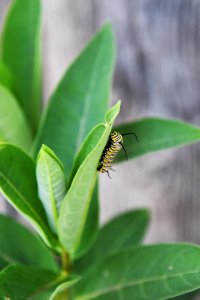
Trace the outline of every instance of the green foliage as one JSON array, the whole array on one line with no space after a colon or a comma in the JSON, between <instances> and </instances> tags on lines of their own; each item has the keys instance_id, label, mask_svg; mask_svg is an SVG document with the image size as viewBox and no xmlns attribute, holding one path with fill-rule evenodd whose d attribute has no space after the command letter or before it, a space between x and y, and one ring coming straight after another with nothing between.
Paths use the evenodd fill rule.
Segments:
<instances>
[{"instance_id":1,"label":"green foliage","mask_svg":"<svg viewBox=\"0 0 200 300\"><path fill-rule=\"evenodd\" d=\"M75 267L76 272L84 272L93 266L97 262L101 261L110 256L133 247L141 242L148 225L149 221L149 214L147 210L142 209L138 210L130 211L116 217L103 226L100 231L98 237L91 250L81 259L76 262Z\"/></svg>"},{"instance_id":2,"label":"green foliage","mask_svg":"<svg viewBox=\"0 0 200 300\"><path fill-rule=\"evenodd\" d=\"M99 208L98 195L99 197L98 188L98 180L95 185L93 193L91 198L90 203L88 210L87 218L84 225L82 234L79 242L79 246L77 250L78 257L79 256L81 256L86 253L91 247L95 241L98 235L99 231Z\"/></svg>"},{"instance_id":3,"label":"green foliage","mask_svg":"<svg viewBox=\"0 0 200 300\"><path fill-rule=\"evenodd\" d=\"M38 197L37 190L37 186L35 170L35 164L33 160L18 148L8 144L0 144L0 190L3 196L29 221L48 245L54 248L59 248L56 241L47 224L46 217L42 204Z\"/></svg>"},{"instance_id":4,"label":"green foliage","mask_svg":"<svg viewBox=\"0 0 200 300\"><path fill-rule=\"evenodd\" d=\"M174 296L191 291L199 287L200 262L200 248L196 246L187 244L180 245L166 245L144 246L139 246L112 256L93 266L85 275L76 288L74 299L79 300L100 299L104 300L111 299L132 299L133 294L136 300L151 299L167 299Z\"/></svg>"},{"instance_id":5,"label":"green foliage","mask_svg":"<svg viewBox=\"0 0 200 300\"><path fill-rule=\"evenodd\" d=\"M0 113L0 141L3 142L8 142L16 145L20 147L25 150L29 150L31 145L31 137L30 132L22 111L15 98L8 89L0 85L0 108L1 106Z\"/></svg>"},{"instance_id":6,"label":"green foliage","mask_svg":"<svg viewBox=\"0 0 200 300\"><path fill-rule=\"evenodd\" d=\"M68 297L69 293L68 289L77 283L81 278L82 277L77 276L73 276L75 277L68 278L68 280L63 283L60 284L55 290L51 296L52 297L48 300L53 300L66 299Z\"/></svg>"},{"instance_id":7,"label":"green foliage","mask_svg":"<svg viewBox=\"0 0 200 300\"><path fill-rule=\"evenodd\" d=\"M0 215L0 266L1 268L9 264L21 264L38 267L54 271L58 271L57 264L56 266L55 260L52 254L37 236L23 226L18 223L7 216Z\"/></svg>"},{"instance_id":8,"label":"green foliage","mask_svg":"<svg viewBox=\"0 0 200 300\"><path fill-rule=\"evenodd\" d=\"M197 295L199 295L199 291L198 290L194 290L196 291L190 292L189 293L173 298L170 299L174 300L198 300Z\"/></svg>"},{"instance_id":9,"label":"green foliage","mask_svg":"<svg viewBox=\"0 0 200 300\"><path fill-rule=\"evenodd\" d=\"M128 136L124 138L124 144L126 148L129 158L133 158L152 152L174 147L178 147L184 145L194 143L200 140L200 128L186 123L174 120L161 119L157 118L149 118L117 126L114 130L122 133L131 132L137 133L139 141L138 143L133 136ZM116 163L122 161L126 159L123 153L119 153L116 159Z\"/></svg>"},{"instance_id":10,"label":"green foliage","mask_svg":"<svg viewBox=\"0 0 200 300\"><path fill-rule=\"evenodd\" d=\"M119 125L112 129L114 121L120 111L120 101L110 109L108 104L115 56L115 43L110 25L105 25L88 44L68 69L58 85L40 119L41 93L40 58L40 0L13 0L4 26L1 43L0 85L0 192L4 197L30 224L36 230L35 234L7 216L0 215L0 299L24 300L28 299L43 300L76 300L147 299L151 300L166 299L192 299L193 295L192 291L200 289L200 248L194 245L185 244L140 246L149 222L149 212L143 209L122 213L99 229L99 206L97 169L103 152L108 141L111 129L123 133L134 132L138 137L138 143L132 135L123 138L129 159L151 152L185 145L200 141L200 128L179 121L150 118ZM124 153L118 153L115 163L125 160ZM35 160L22 151L29 153L30 148Z\"/></svg>"},{"instance_id":11,"label":"green foliage","mask_svg":"<svg viewBox=\"0 0 200 300\"><path fill-rule=\"evenodd\" d=\"M1 44L1 59L10 69L14 75L14 90L18 100L23 110L33 129L35 130L36 128L40 113L41 107L41 60L40 55L41 50L40 23L41 23L40 0L13 0L4 26Z\"/></svg>"},{"instance_id":12,"label":"green foliage","mask_svg":"<svg viewBox=\"0 0 200 300\"><path fill-rule=\"evenodd\" d=\"M22 299L26 299L31 296L33 300L37 294L47 286L53 282L56 278L56 274L50 271L47 271L34 268L29 268L24 266L16 265L11 265L0 272L0 297L7 297L18 300ZM29 284L22 284L25 282L29 282Z\"/></svg>"},{"instance_id":13,"label":"green foliage","mask_svg":"<svg viewBox=\"0 0 200 300\"><path fill-rule=\"evenodd\" d=\"M10 90L12 90L14 85L14 79L13 75L8 67L4 63L0 61L0 85L2 85L6 87Z\"/></svg>"},{"instance_id":14,"label":"green foliage","mask_svg":"<svg viewBox=\"0 0 200 300\"><path fill-rule=\"evenodd\" d=\"M119 112L120 107L120 103L117 103L114 107L109 110L106 116L106 121L104 124L100 124L96 126L92 133L89 133L89 137L93 140L92 135L96 135L96 131L99 132L99 128L104 128L98 142L95 144L93 149L90 153L85 159L78 170L74 178L70 188L65 198L62 203L60 211L58 226L58 232L61 243L67 252L71 255L72 259L78 255L76 253L79 248L81 237L86 220L88 210L92 194L96 180L98 164L102 153L110 134L113 123L115 119ZM113 114L112 118L108 118L112 112Z\"/></svg>"},{"instance_id":15,"label":"green foliage","mask_svg":"<svg viewBox=\"0 0 200 300\"><path fill-rule=\"evenodd\" d=\"M114 45L111 28L108 24L102 28L74 62L64 76L52 96L42 119L35 142L34 152L36 155L42 144L45 144L53 150L63 163L67 177L70 174L73 163L74 157L84 139L93 126L103 121L104 116L108 107L109 93L113 68L113 59Z\"/></svg>"},{"instance_id":16,"label":"green foliage","mask_svg":"<svg viewBox=\"0 0 200 300\"><path fill-rule=\"evenodd\" d=\"M66 188L66 181L62 164L56 156L54 152L50 149L47 146L43 145L39 153L37 161L36 173L37 177L38 189L39 196L42 202L50 225L53 231L56 232L57 230L57 224L58 214L60 207L62 201L67 191Z\"/></svg>"},{"instance_id":17,"label":"green foliage","mask_svg":"<svg viewBox=\"0 0 200 300\"><path fill-rule=\"evenodd\" d=\"M34 268L18 265L11 265L6 268L0 272L0 296L18 300L27 299L42 300L46 300L50 299L46 296L49 296L48 290L50 289L51 291L56 289L55 286L60 284L63 280L64 276L59 275L54 272L42 269ZM73 285L75 281L73 278L72 285ZM28 285L23 283L28 282ZM68 281L68 287L70 284Z\"/></svg>"}]
</instances>

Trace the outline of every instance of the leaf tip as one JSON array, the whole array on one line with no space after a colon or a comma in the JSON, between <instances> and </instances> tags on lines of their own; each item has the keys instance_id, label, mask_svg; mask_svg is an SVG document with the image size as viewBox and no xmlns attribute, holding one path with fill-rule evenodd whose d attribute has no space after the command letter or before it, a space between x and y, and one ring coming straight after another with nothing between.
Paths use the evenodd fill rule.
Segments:
<instances>
[{"instance_id":1,"label":"leaf tip","mask_svg":"<svg viewBox=\"0 0 200 300\"><path fill-rule=\"evenodd\" d=\"M149 223L151 220L151 214L149 210L144 208L140 208L142 209L139 209L140 213L142 214L144 219L146 222L147 223Z\"/></svg>"},{"instance_id":2,"label":"leaf tip","mask_svg":"<svg viewBox=\"0 0 200 300\"><path fill-rule=\"evenodd\" d=\"M112 24L109 22L107 22L102 25L102 27L96 32L98 33L94 36L99 39L99 38L104 40L105 38L106 40L107 47L108 49L110 45L111 52L113 56L114 60L115 60L116 55L116 51L115 38Z\"/></svg>"},{"instance_id":3,"label":"leaf tip","mask_svg":"<svg viewBox=\"0 0 200 300\"><path fill-rule=\"evenodd\" d=\"M99 32L106 32L112 35L113 35L113 28L112 23L108 21L109 22L105 22L100 29Z\"/></svg>"},{"instance_id":4,"label":"leaf tip","mask_svg":"<svg viewBox=\"0 0 200 300\"><path fill-rule=\"evenodd\" d=\"M121 102L119 99L118 102L108 110L108 111L105 118L107 124L108 124L112 123L119 113L121 104Z\"/></svg>"}]
</instances>

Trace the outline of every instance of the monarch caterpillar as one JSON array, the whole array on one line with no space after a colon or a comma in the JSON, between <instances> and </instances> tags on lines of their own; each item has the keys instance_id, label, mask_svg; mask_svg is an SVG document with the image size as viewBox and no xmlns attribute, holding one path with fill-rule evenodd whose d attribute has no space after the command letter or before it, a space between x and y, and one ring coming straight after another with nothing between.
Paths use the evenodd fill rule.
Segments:
<instances>
[{"instance_id":1,"label":"monarch caterpillar","mask_svg":"<svg viewBox=\"0 0 200 300\"><path fill-rule=\"evenodd\" d=\"M98 167L98 171L101 173L107 173L109 178L111 178L109 174L109 170L111 170L116 171L112 169L112 163L117 153L122 149L123 149L127 160L128 160L127 154L123 144L123 136L129 135L130 134L134 135L137 141L138 141L138 139L135 133L131 133L121 134L115 131L113 132L111 132L107 143L100 159L100 166Z\"/></svg>"}]
</instances>

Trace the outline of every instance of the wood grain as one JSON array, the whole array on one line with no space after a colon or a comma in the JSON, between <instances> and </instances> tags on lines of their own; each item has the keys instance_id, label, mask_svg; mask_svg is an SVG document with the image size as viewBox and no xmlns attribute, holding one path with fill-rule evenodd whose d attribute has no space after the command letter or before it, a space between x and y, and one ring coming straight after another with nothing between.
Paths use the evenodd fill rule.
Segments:
<instances>
[{"instance_id":1,"label":"wood grain","mask_svg":"<svg viewBox=\"0 0 200 300\"><path fill-rule=\"evenodd\" d=\"M200 2L196 0L117 0L113 1L99 0L80 1L76 0L43 1L44 26L43 31L44 92L46 102L67 67L88 39L100 25L107 21L112 23L116 35L118 52L112 99L112 104L118 99L122 99L122 112L117 122L123 122L146 116L156 116L178 118L200 125L200 29ZM152 218L151 226L146 238L146 242L164 242L183 241L200 242L200 190L199 186L200 178L200 146L197 144L180 149L164 151L116 166L117 172L112 174L112 181L105 175L101 175L101 221L104 222L115 214L134 207L147 207L151 210ZM1 0L0 5L0 18L1 18L9 1Z\"/></svg>"}]
</instances>

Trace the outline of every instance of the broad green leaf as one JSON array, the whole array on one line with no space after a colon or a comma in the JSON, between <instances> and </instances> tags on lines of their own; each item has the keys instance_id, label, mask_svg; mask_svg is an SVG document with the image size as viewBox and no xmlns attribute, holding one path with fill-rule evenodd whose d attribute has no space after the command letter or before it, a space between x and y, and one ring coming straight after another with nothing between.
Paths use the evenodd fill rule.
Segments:
<instances>
[{"instance_id":1,"label":"broad green leaf","mask_svg":"<svg viewBox=\"0 0 200 300\"><path fill-rule=\"evenodd\" d=\"M137 209L139 210L130 211L122 214L116 217L103 226L95 243L92 248L84 257L77 261L75 265L75 270L79 272L85 271L92 266L98 262L103 260L108 257L119 252L129 249L141 242L143 238L149 222L149 214L147 210L141 209Z\"/></svg>"},{"instance_id":2,"label":"broad green leaf","mask_svg":"<svg viewBox=\"0 0 200 300\"><path fill-rule=\"evenodd\" d=\"M78 257L83 255L84 253L88 251L88 250L94 242L97 236L99 227L99 212L98 189L98 182L93 192L91 203L87 216L86 222L80 243L79 247L80 251L80 253L78 249L77 251L77 255ZM77 171L86 158L88 154L92 151L94 147L98 142L102 135L104 130L104 126L95 126L91 131L86 138L80 148L75 158L75 159L71 175L68 184L69 187Z\"/></svg>"},{"instance_id":3,"label":"broad green leaf","mask_svg":"<svg viewBox=\"0 0 200 300\"><path fill-rule=\"evenodd\" d=\"M42 204L38 197L37 192L37 185L35 171L35 164L29 156L16 147L8 144L0 144L0 191L5 198L29 221L38 232L43 239L47 244L49 246L59 251L60 249L58 242L50 230L47 224L46 217Z\"/></svg>"},{"instance_id":4,"label":"broad green leaf","mask_svg":"<svg viewBox=\"0 0 200 300\"><path fill-rule=\"evenodd\" d=\"M133 132L137 135L139 142L136 141L134 136L131 135L124 137L124 145L126 149L129 158L134 158L147 153L169 148L182 146L196 142L200 140L200 128L186 123L174 120L161 119L157 118L149 118L130 123L120 125L113 129L121 133L128 133ZM116 158L116 162L124 161L126 158L122 150Z\"/></svg>"},{"instance_id":5,"label":"broad green leaf","mask_svg":"<svg viewBox=\"0 0 200 300\"><path fill-rule=\"evenodd\" d=\"M37 161L36 170L36 174L38 186L39 197L43 204L48 220L51 229L55 232L57 231L57 224L58 214L60 207L61 203L65 196L67 191L66 186L66 181L64 172L62 164L59 160L55 154L51 149L44 145L43 145L39 153Z\"/></svg>"},{"instance_id":6,"label":"broad green leaf","mask_svg":"<svg viewBox=\"0 0 200 300\"><path fill-rule=\"evenodd\" d=\"M27 265L44 268L45 269L50 269L53 271L57 271L57 266L54 258L51 253L38 238L38 237L26 228L9 217L8 216L0 215L0 261L4 261L4 266L15 263L21 263Z\"/></svg>"},{"instance_id":7,"label":"broad green leaf","mask_svg":"<svg viewBox=\"0 0 200 300\"><path fill-rule=\"evenodd\" d=\"M120 107L120 102L118 102L110 111L115 113L112 120L108 123L96 125L96 130L92 131L94 135L99 132L100 127L104 128L102 135L90 153L86 158L79 168L73 180L70 188L64 200L61 205L60 213L58 221L58 228L59 238L61 243L66 250L70 254L72 258L76 257L76 252L79 248L80 242L84 229L93 191L94 189L97 173L97 167L102 153L109 137L113 122L114 122L114 118L118 115ZM110 115L110 112L107 113Z\"/></svg>"},{"instance_id":8,"label":"broad green leaf","mask_svg":"<svg viewBox=\"0 0 200 300\"><path fill-rule=\"evenodd\" d=\"M0 86L0 138L0 142L8 142L16 145L20 147L25 150L29 150L31 145L31 137L29 129L22 111L15 98L8 89L1 85Z\"/></svg>"},{"instance_id":9,"label":"broad green leaf","mask_svg":"<svg viewBox=\"0 0 200 300\"><path fill-rule=\"evenodd\" d=\"M15 92L28 120L30 120L31 124L34 129L36 128L40 113L41 101L41 68L40 57L41 39L40 35L41 31L40 25L41 21L40 2L39 0L13 0L5 24L2 37L1 46L1 57L3 62L10 68L14 75L15 81Z\"/></svg>"},{"instance_id":10,"label":"broad green leaf","mask_svg":"<svg viewBox=\"0 0 200 300\"><path fill-rule=\"evenodd\" d=\"M0 84L4 86L10 90L13 90L14 83L14 79L13 75L10 70L4 63L0 61Z\"/></svg>"},{"instance_id":11,"label":"broad green leaf","mask_svg":"<svg viewBox=\"0 0 200 300\"><path fill-rule=\"evenodd\" d=\"M75 300L88 300L92 299L99 300L123 299L126 300L135 299L139 300L166 299L174 297L194 290L200 288L200 247L188 244L178 244L176 245L165 245L143 246L139 246L117 254L110 257L96 265L87 272L75 289Z\"/></svg>"},{"instance_id":12,"label":"broad green leaf","mask_svg":"<svg viewBox=\"0 0 200 300\"><path fill-rule=\"evenodd\" d=\"M107 109L114 62L114 42L111 27L107 25L102 28L90 42L83 51L76 59L65 74L51 98L39 128L34 147L34 152L36 156L42 144L45 144L51 148L62 161L67 177L71 171L74 157L84 139L90 130L97 124L102 121Z\"/></svg>"},{"instance_id":13,"label":"broad green leaf","mask_svg":"<svg viewBox=\"0 0 200 300\"><path fill-rule=\"evenodd\" d=\"M51 271L29 267L17 265L11 265L4 269L0 273L0 296L3 297L9 298L13 300L31 299L35 299L39 300L42 293L47 290L52 286L61 281L61 278L55 273ZM41 300L49 300L46 297Z\"/></svg>"}]
</instances>

